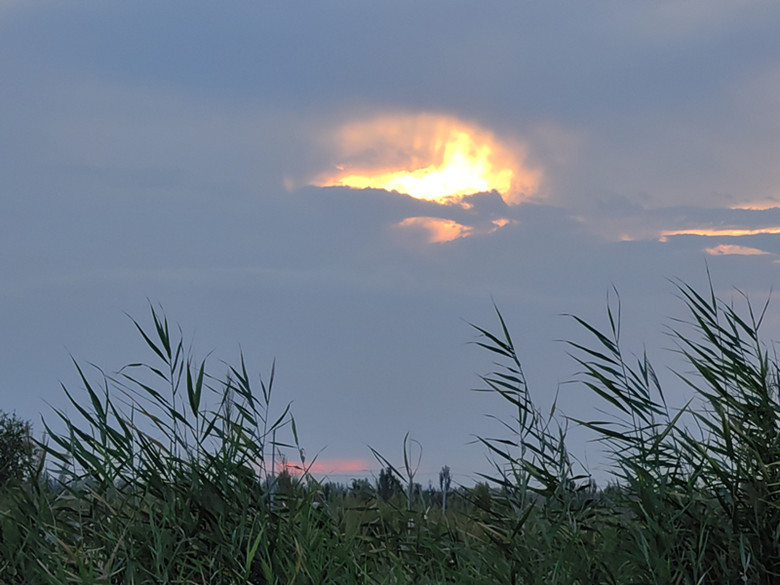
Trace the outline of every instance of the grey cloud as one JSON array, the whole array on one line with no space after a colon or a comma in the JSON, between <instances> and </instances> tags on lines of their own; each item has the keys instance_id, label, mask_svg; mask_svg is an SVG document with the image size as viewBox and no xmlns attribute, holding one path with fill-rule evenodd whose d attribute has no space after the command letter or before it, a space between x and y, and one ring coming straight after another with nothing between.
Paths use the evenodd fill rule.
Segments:
<instances>
[{"instance_id":1,"label":"grey cloud","mask_svg":"<svg viewBox=\"0 0 780 585\"><path fill-rule=\"evenodd\" d=\"M97 112L124 107L130 126L114 126L115 133L144 142L148 150L116 153L149 158L172 145L135 119L170 116L165 104L173 106L173 120L162 119L161 125L188 142L215 145L243 135L243 146L257 146L258 160L273 159L294 179L318 156L307 143L316 128L333 119L384 109L433 110L468 118L495 130L529 141L532 155L547 171L551 201L575 207L604 191L620 192L653 207L674 204L684 198L709 206L771 196L778 179L775 165L763 154L777 146L776 133L761 130L776 125L776 100L755 103L756 90L741 91L741 87L771 84L780 42L772 26L779 8L761 4L737 10L720 2L716 8L697 2L676 6L552 3L481 6L428 3L368 4L357 2L216 7L206 4L149 3L73 7L44 2L15 10L1 22L7 77L26 80L18 87L36 90L23 98L58 109L63 78L87 85L86 103L95 103L106 85L116 93L97 103ZM225 120L210 120L215 132L210 142L201 138L205 123L175 127L177 98L191 111L265 111L290 126L290 134L266 136L265 147ZM201 166L217 177L235 169L223 161L218 148L202 148ZM557 127L565 138L549 144L538 135L543 127ZM93 141L106 134L92 119L80 132ZM562 164L555 161L557 149L572 149L572 140L578 144ZM22 143L30 140L23 128L13 134ZM262 119L258 136L270 123Z\"/></svg>"}]
</instances>

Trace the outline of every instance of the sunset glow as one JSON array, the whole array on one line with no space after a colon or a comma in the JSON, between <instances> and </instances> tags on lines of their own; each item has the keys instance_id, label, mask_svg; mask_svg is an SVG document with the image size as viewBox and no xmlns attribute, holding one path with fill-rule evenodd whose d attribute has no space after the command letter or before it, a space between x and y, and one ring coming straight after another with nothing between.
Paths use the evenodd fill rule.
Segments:
<instances>
[{"instance_id":1,"label":"sunset glow","mask_svg":"<svg viewBox=\"0 0 780 585\"><path fill-rule=\"evenodd\" d=\"M731 209L752 210L761 211L780 207L780 202L773 200L767 200L750 202L746 203L739 204L731 206Z\"/></svg>"},{"instance_id":2,"label":"sunset glow","mask_svg":"<svg viewBox=\"0 0 780 585\"><path fill-rule=\"evenodd\" d=\"M437 243L446 242L471 235L473 228L458 223L452 220L432 217L409 217L395 225L401 228L416 228L427 233L428 243Z\"/></svg>"},{"instance_id":3,"label":"sunset glow","mask_svg":"<svg viewBox=\"0 0 780 585\"><path fill-rule=\"evenodd\" d=\"M711 255L768 255L769 253L760 249L736 245L721 244L715 247L705 249L706 252Z\"/></svg>"},{"instance_id":4,"label":"sunset glow","mask_svg":"<svg viewBox=\"0 0 780 585\"><path fill-rule=\"evenodd\" d=\"M311 474L319 476L349 474L354 474L358 475L370 471L371 467L368 461L361 459L336 458L334 459L318 459L307 465L307 471ZM303 472L302 465L291 462L284 462L280 467L285 471L293 475L301 475Z\"/></svg>"},{"instance_id":5,"label":"sunset glow","mask_svg":"<svg viewBox=\"0 0 780 585\"><path fill-rule=\"evenodd\" d=\"M679 230L662 231L660 237L660 241L666 241L669 236L688 235L693 235L709 237L735 237L756 235L769 234L780 234L780 227L765 227L752 229L742 228L695 228Z\"/></svg>"},{"instance_id":6,"label":"sunset glow","mask_svg":"<svg viewBox=\"0 0 780 585\"><path fill-rule=\"evenodd\" d=\"M319 186L340 186L361 189L368 188L383 189L442 204L459 204L467 206L463 201L464 197L480 192L497 191L507 203L516 204L538 192L541 172L523 167L524 149L520 144L511 148L486 130L450 117L437 115L393 115L349 124L341 128L335 136L335 145L340 157L336 172L326 173L312 182Z\"/></svg>"},{"instance_id":7,"label":"sunset glow","mask_svg":"<svg viewBox=\"0 0 780 585\"><path fill-rule=\"evenodd\" d=\"M494 225L493 231L497 230L510 224L512 221L506 218L500 218L492 221L493 227Z\"/></svg>"}]
</instances>

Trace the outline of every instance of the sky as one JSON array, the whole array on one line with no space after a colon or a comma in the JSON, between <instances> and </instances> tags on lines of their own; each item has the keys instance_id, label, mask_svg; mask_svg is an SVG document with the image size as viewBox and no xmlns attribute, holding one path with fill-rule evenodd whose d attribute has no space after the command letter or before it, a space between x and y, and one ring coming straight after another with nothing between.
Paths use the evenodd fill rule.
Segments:
<instances>
[{"instance_id":1,"label":"sky","mask_svg":"<svg viewBox=\"0 0 780 585\"><path fill-rule=\"evenodd\" d=\"M780 5L770 1L506 2L333 0L328 2L78 2L1 0L0 10L0 408L33 421L38 433L57 407L69 411L60 383L77 392L80 384L71 359L114 372L127 363L152 359L129 319L150 324L150 302L181 327L194 350L218 371L243 353L254 376L267 376L276 360L275 410L291 402L301 443L322 474L336 481L379 470L370 447L400 466L406 433L423 447L418 479L435 482L442 465L450 465L456 482L469 484L490 465L475 437L502 436L501 427L489 416L512 417L507 404L474 390L495 366L470 324L498 331L495 305L508 322L536 403L574 418L588 416L595 406L562 339L588 340L568 313L605 327L608 291L619 291L627 353L647 350L672 396L684 392L666 369L677 362L664 326L685 312L675 295L674 278L706 290L708 267L716 290L724 299L739 298L736 287L758 303L776 295L780 265L780 34ZM571 428L576 448L595 474L606 464L583 430ZM767 339L780 338L776 300L764 324Z\"/></svg>"}]
</instances>

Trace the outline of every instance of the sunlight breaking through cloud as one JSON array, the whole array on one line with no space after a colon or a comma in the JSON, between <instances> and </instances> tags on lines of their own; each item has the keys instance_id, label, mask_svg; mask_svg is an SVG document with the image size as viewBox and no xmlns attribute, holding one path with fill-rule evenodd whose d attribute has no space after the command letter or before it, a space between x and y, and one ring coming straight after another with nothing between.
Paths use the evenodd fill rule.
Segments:
<instances>
[{"instance_id":1,"label":"sunlight breaking through cloud","mask_svg":"<svg viewBox=\"0 0 780 585\"><path fill-rule=\"evenodd\" d=\"M452 117L432 114L414 115L384 115L369 120L352 122L340 128L333 139L338 158L337 170L324 173L311 182L317 186L341 186L359 189L370 188L383 189L442 204L457 204L468 208L464 198L480 192L497 191L507 204L518 204L538 192L542 171L525 166L525 146L518 144L508 144L487 130Z\"/></svg>"}]
</instances>

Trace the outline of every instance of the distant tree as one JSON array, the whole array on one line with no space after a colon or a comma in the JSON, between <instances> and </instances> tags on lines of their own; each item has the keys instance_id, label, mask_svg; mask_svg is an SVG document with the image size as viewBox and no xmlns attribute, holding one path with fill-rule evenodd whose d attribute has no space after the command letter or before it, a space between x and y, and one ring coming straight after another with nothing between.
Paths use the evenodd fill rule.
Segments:
<instances>
[{"instance_id":1,"label":"distant tree","mask_svg":"<svg viewBox=\"0 0 780 585\"><path fill-rule=\"evenodd\" d=\"M372 486L368 479L362 478L358 479L352 479L351 485L349 489L350 495L356 498L361 502L369 500L373 497L374 491Z\"/></svg>"},{"instance_id":2,"label":"distant tree","mask_svg":"<svg viewBox=\"0 0 780 585\"><path fill-rule=\"evenodd\" d=\"M296 481L295 479L287 468L283 468L281 472L279 472L275 478L275 494L284 498L289 498L293 496L296 490Z\"/></svg>"},{"instance_id":3,"label":"distant tree","mask_svg":"<svg viewBox=\"0 0 780 585\"><path fill-rule=\"evenodd\" d=\"M442 495L442 514L446 514L447 494L450 488L451 483L451 479L450 468L444 465L441 470L439 476L440 487Z\"/></svg>"},{"instance_id":4,"label":"distant tree","mask_svg":"<svg viewBox=\"0 0 780 585\"><path fill-rule=\"evenodd\" d=\"M488 483L484 482L478 482L471 490L472 501L477 509L486 512L490 512L492 504L492 497L490 488Z\"/></svg>"},{"instance_id":5,"label":"distant tree","mask_svg":"<svg viewBox=\"0 0 780 585\"><path fill-rule=\"evenodd\" d=\"M32 437L32 427L30 423L21 419L15 415L0 411L0 488L23 480L32 465L35 452L34 443Z\"/></svg>"},{"instance_id":6,"label":"distant tree","mask_svg":"<svg viewBox=\"0 0 780 585\"><path fill-rule=\"evenodd\" d=\"M403 490L399 480L393 473L393 469L389 466L380 470L377 482L377 492L380 498L384 501L388 501L397 493L399 493Z\"/></svg>"},{"instance_id":7,"label":"distant tree","mask_svg":"<svg viewBox=\"0 0 780 585\"><path fill-rule=\"evenodd\" d=\"M431 507L440 503L440 493L436 491L431 481L429 479L428 485L423 494L423 499L426 509Z\"/></svg>"},{"instance_id":8,"label":"distant tree","mask_svg":"<svg viewBox=\"0 0 780 585\"><path fill-rule=\"evenodd\" d=\"M323 498L326 502L331 501L333 494L339 489L331 482L327 482L322 485L321 492Z\"/></svg>"}]
</instances>

